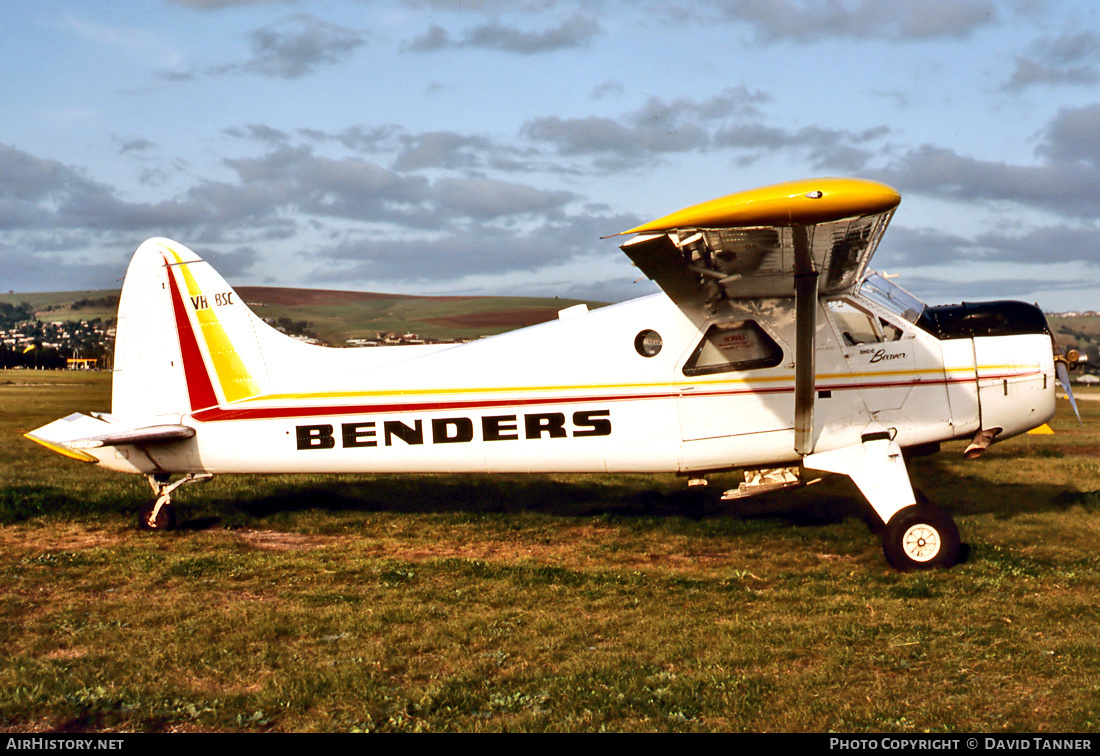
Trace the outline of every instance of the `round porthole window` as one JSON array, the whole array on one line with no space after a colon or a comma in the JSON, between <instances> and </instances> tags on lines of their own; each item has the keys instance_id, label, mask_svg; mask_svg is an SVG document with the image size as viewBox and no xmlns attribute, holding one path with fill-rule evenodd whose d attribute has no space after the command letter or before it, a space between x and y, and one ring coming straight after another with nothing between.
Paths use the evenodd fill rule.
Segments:
<instances>
[{"instance_id":1,"label":"round porthole window","mask_svg":"<svg viewBox=\"0 0 1100 756\"><path fill-rule=\"evenodd\" d=\"M663 345L662 338L656 331L647 329L642 331L637 335L634 343L636 351L643 357L651 357L655 356L660 352Z\"/></svg>"}]
</instances>

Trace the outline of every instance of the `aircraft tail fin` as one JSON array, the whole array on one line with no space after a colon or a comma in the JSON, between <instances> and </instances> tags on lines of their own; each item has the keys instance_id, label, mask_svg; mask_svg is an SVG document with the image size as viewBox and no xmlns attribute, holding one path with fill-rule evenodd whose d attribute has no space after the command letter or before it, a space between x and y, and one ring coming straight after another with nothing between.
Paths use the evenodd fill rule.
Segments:
<instances>
[{"instance_id":1,"label":"aircraft tail fin","mask_svg":"<svg viewBox=\"0 0 1100 756\"><path fill-rule=\"evenodd\" d=\"M119 305L112 396L112 414L119 417L176 418L165 422L179 422L179 416L261 395L270 381L264 358L262 342L276 332L256 317L238 295L211 266L186 247L167 239L153 238L140 245L128 267Z\"/></svg>"}]
</instances>

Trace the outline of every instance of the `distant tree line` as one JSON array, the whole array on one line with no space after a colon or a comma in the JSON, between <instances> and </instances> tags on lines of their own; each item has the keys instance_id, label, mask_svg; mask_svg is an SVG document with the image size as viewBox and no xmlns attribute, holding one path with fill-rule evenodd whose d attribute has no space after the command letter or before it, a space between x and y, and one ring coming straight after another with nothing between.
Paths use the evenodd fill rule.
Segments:
<instances>
[{"instance_id":1,"label":"distant tree line","mask_svg":"<svg viewBox=\"0 0 1100 756\"><path fill-rule=\"evenodd\" d=\"M117 295L110 295L92 299L84 298L77 300L70 305L72 310L80 310L86 307L100 307L117 309L119 298Z\"/></svg>"},{"instance_id":2,"label":"distant tree line","mask_svg":"<svg viewBox=\"0 0 1100 756\"><path fill-rule=\"evenodd\" d=\"M5 302L0 302L0 327L6 329L22 321L32 320L34 317L34 308L28 303L24 302L17 305L13 305Z\"/></svg>"},{"instance_id":3,"label":"distant tree line","mask_svg":"<svg viewBox=\"0 0 1100 756\"><path fill-rule=\"evenodd\" d=\"M269 323L279 330L288 335L299 335L317 339L320 338L312 330L312 323L304 320L294 320L288 317L279 317L273 320L268 319Z\"/></svg>"},{"instance_id":4,"label":"distant tree line","mask_svg":"<svg viewBox=\"0 0 1100 756\"><path fill-rule=\"evenodd\" d=\"M117 309L119 299L119 295L106 295L106 296L95 298L81 298L71 303L55 304L46 305L40 308L40 312L51 312L57 310L69 309L74 311L78 311L87 308L102 308Z\"/></svg>"}]
</instances>

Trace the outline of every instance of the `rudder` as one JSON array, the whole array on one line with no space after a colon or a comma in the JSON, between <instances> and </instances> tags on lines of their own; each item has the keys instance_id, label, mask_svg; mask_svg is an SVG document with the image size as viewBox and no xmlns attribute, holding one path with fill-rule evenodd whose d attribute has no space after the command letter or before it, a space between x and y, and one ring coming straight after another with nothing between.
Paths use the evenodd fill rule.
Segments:
<instances>
[{"instance_id":1,"label":"rudder","mask_svg":"<svg viewBox=\"0 0 1100 756\"><path fill-rule=\"evenodd\" d=\"M177 423L181 416L212 406L227 404L261 394L268 380L258 332L267 328L214 269L185 246L167 239L154 238L143 243L134 254L126 274L119 305L112 396L112 413L118 417L171 418Z\"/></svg>"}]
</instances>

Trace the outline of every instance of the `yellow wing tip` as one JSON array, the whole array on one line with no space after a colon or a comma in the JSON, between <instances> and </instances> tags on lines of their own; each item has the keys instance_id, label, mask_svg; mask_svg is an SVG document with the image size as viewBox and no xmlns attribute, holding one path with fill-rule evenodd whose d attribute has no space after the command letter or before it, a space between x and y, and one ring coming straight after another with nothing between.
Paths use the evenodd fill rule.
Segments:
<instances>
[{"instance_id":1,"label":"yellow wing tip","mask_svg":"<svg viewBox=\"0 0 1100 756\"><path fill-rule=\"evenodd\" d=\"M676 228L774 226L807 225L890 211L897 207L901 199L900 194L890 186L868 179L827 177L792 181L758 188L729 195L692 206L617 234L622 235L670 230Z\"/></svg>"},{"instance_id":2,"label":"yellow wing tip","mask_svg":"<svg viewBox=\"0 0 1100 756\"><path fill-rule=\"evenodd\" d=\"M23 434L24 437L58 454L83 462L97 463L99 460L95 457L82 451L57 443L48 441L37 437L28 432Z\"/></svg>"}]
</instances>

